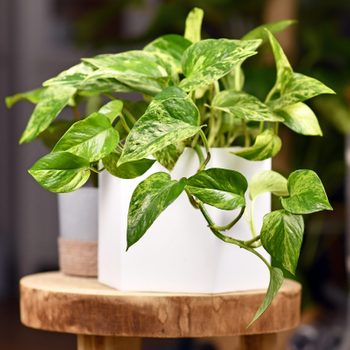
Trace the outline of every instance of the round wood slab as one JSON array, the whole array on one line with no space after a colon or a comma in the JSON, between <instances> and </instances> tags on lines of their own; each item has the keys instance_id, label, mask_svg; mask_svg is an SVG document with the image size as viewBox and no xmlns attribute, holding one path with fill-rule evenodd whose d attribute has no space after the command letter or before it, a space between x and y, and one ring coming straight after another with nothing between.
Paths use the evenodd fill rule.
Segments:
<instances>
[{"instance_id":1,"label":"round wood slab","mask_svg":"<svg viewBox=\"0 0 350 350\"><path fill-rule=\"evenodd\" d=\"M21 317L23 324L33 328L59 332L89 335L174 338L181 337L210 337L270 333L275 333L296 327L299 323L300 309L301 285L287 279L267 312L255 323L251 327L246 328L259 306L264 296L264 291L257 291L214 294L188 294L123 292L112 289L101 284L92 278L83 278L66 276L58 272L52 272L28 276L23 278L20 283L21 301L20 299Z\"/></svg>"}]
</instances>

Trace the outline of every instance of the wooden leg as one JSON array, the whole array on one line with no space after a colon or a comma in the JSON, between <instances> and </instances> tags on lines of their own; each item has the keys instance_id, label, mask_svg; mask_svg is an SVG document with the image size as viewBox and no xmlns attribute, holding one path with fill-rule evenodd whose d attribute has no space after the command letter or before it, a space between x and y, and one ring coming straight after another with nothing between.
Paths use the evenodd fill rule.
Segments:
<instances>
[{"instance_id":1,"label":"wooden leg","mask_svg":"<svg viewBox=\"0 0 350 350\"><path fill-rule=\"evenodd\" d=\"M242 350L270 350L274 349L275 350L280 350L276 348L277 344L277 334L261 334L259 335L251 335L241 336L242 348Z\"/></svg>"},{"instance_id":2,"label":"wooden leg","mask_svg":"<svg viewBox=\"0 0 350 350\"><path fill-rule=\"evenodd\" d=\"M141 338L115 337L109 337L86 335L78 335L77 342L77 349L80 350L141 350Z\"/></svg>"}]
</instances>

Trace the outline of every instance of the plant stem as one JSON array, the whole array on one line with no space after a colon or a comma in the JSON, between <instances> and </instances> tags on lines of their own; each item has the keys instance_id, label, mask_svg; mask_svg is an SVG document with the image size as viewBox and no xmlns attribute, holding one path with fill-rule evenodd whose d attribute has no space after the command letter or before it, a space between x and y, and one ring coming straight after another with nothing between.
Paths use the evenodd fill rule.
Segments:
<instances>
[{"instance_id":1,"label":"plant stem","mask_svg":"<svg viewBox=\"0 0 350 350\"><path fill-rule=\"evenodd\" d=\"M126 122L124 115L121 112L120 117L120 119L123 127L127 133L129 133L131 129L130 128Z\"/></svg>"},{"instance_id":2,"label":"plant stem","mask_svg":"<svg viewBox=\"0 0 350 350\"><path fill-rule=\"evenodd\" d=\"M229 223L229 224L222 226L220 226L214 225L213 228L218 231L225 231L230 229L239 221L243 214L245 210L245 206L243 206L240 211L236 218Z\"/></svg>"},{"instance_id":3,"label":"plant stem","mask_svg":"<svg viewBox=\"0 0 350 350\"><path fill-rule=\"evenodd\" d=\"M202 152L201 148L197 143L194 147L194 151L195 150L197 155L199 159L200 164L203 164L205 160L205 159Z\"/></svg>"},{"instance_id":4,"label":"plant stem","mask_svg":"<svg viewBox=\"0 0 350 350\"><path fill-rule=\"evenodd\" d=\"M255 199L251 200L250 210L249 217L249 224L253 238L256 238L258 236L256 230L254 222L254 200Z\"/></svg>"},{"instance_id":5,"label":"plant stem","mask_svg":"<svg viewBox=\"0 0 350 350\"><path fill-rule=\"evenodd\" d=\"M205 149L207 153L206 159L202 162L198 170L199 171L200 171L204 170L206 166L210 160L211 156L209 147L207 139L202 129L199 132L199 134L201 138L204 145Z\"/></svg>"}]
</instances>

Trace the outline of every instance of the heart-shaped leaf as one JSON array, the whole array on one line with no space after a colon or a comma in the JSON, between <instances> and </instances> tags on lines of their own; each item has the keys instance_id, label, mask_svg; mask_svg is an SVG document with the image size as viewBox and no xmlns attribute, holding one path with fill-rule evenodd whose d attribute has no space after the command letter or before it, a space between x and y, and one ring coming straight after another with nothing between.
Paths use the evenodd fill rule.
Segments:
<instances>
[{"instance_id":1,"label":"heart-shaped leaf","mask_svg":"<svg viewBox=\"0 0 350 350\"><path fill-rule=\"evenodd\" d=\"M236 171L218 168L212 168L200 172L188 179L186 189L194 196L203 202L212 206L214 206L220 209L231 210L245 206L245 199L244 195L247 189L247 181L243 175Z\"/></svg>"},{"instance_id":2,"label":"heart-shaped leaf","mask_svg":"<svg viewBox=\"0 0 350 350\"><path fill-rule=\"evenodd\" d=\"M151 52L158 55L165 61L171 64L173 68L174 72L178 73L182 72L182 67L181 62L184 52L191 44L191 42L182 36L173 34L169 34L160 37L153 41L144 48L145 51Z\"/></svg>"},{"instance_id":3,"label":"heart-shaped leaf","mask_svg":"<svg viewBox=\"0 0 350 350\"><path fill-rule=\"evenodd\" d=\"M138 177L142 175L151 168L155 161L150 159L142 159L135 161L125 163L119 166L117 164L119 160L120 155L114 152L102 159L103 164L106 170L113 175L120 178L128 179L132 179Z\"/></svg>"},{"instance_id":4,"label":"heart-shaped leaf","mask_svg":"<svg viewBox=\"0 0 350 350\"><path fill-rule=\"evenodd\" d=\"M51 150L53 149L56 144L59 140L69 128L73 125L74 121L72 120L57 120L53 122L42 132L42 133L38 135L38 137L45 145L47 147Z\"/></svg>"},{"instance_id":5,"label":"heart-shaped leaf","mask_svg":"<svg viewBox=\"0 0 350 350\"><path fill-rule=\"evenodd\" d=\"M57 152L66 151L86 159L93 162L103 158L113 151L116 147L119 141L119 136L117 132L113 127L109 119L105 115L98 113L94 113L87 118L73 124L58 142L52 152Z\"/></svg>"},{"instance_id":6,"label":"heart-shaped leaf","mask_svg":"<svg viewBox=\"0 0 350 350\"><path fill-rule=\"evenodd\" d=\"M275 89L279 92L279 97L270 101L269 103L270 107L274 110L282 109L290 105L301 102L321 94L334 94L334 91L319 81L313 78L297 73L293 72L292 68L281 46L273 35L266 29L270 42L276 63L277 71L277 76L275 85Z\"/></svg>"},{"instance_id":7,"label":"heart-shaped leaf","mask_svg":"<svg viewBox=\"0 0 350 350\"><path fill-rule=\"evenodd\" d=\"M262 102L256 97L241 91L229 90L225 90L218 93L214 98L212 102L212 107L223 111L230 114L236 118L242 119L248 121L283 121L283 118L273 113L269 108L269 107Z\"/></svg>"},{"instance_id":8,"label":"heart-shaped leaf","mask_svg":"<svg viewBox=\"0 0 350 350\"><path fill-rule=\"evenodd\" d=\"M311 170L297 170L290 174L288 178L288 188L290 196L285 198L282 198L281 201L283 208L292 213L297 214L307 214L324 210L332 210L322 183L321 181L315 172Z\"/></svg>"},{"instance_id":9,"label":"heart-shaped leaf","mask_svg":"<svg viewBox=\"0 0 350 350\"><path fill-rule=\"evenodd\" d=\"M279 269L275 267L272 267L269 269L270 273L270 280L267 292L266 293L263 301L249 325L248 327L254 323L267 309L276 295L281 286L282 286L284 279L282 270Z\"/></svg>"},{"instance_id":10,"label":"heart-shaped leaf","mask_svg":"<svg viewBox=\"0 0 350 350\"><path fill-rule=\"evenodd\" d=\"M105 115L110 121L111 122L113 122L118 115L120 115L121 112L123 108L123 102L120 100L113 100L104 105L99 109L98 113Z\"/></svg>"},{"instance_id":11,"label":"heart-shaped leaf","mask_svg":"<svg viewBox=\"0 0 350 350\"><path fill-rule=\"evenodd\" d=\"M15 95L6 97L5 102L7 107L10 108L15 104L20 101L25 100L35 104L37 104L40 100L41 95L45 89L43 88L37 88L39 89L31 90L29 91L16 94Z\"/></svg>"},{"instance_id":12,"label":"heart-shaped leaf","mask_svg":"<svg viewBox=\"0 0 350 350\"><path fill-rule=\"evenodd\" d=\"M167 66L160 57L149 52L136 50L115 54L105 54L99 55L93 58L87 58L82 61L87 62L97 68L98 70L89 76L89 79L94 78L115 78L120 82L135 90L152 95L154 95L161 91L166 85L166 81L171 73L166 70Z\"/></svg>"},{"instance_id":13,"label":"heart-shaped leaf","mask_svg":"<svg viewBox=\"0 0 350 350\"><path fill-rule=\"evenodd\" d=\"M199 121L199 113L197 108L185 92L176 87L171 87L166 89L161 93L156 96L147 109L144 115L135 123L126 140L123 152L119 161L119 165L128 162L142 159L157 152L171 144L177 143L194 135L200 130Z\"/></svg>"},{"instance_id":14,"label":"heart-shaped leaf","mask_svg":"<svg viewBox=\"0 0 350 350\"><path fill-rule=\"evenodd\" d=\"M201 38L201 32L202 22L204 14L203 10L199 8L195 8L191 10L186 19L184 37L193 43L199 42Z\"/></svg>"},{"instance_id":15,"label":"heart-shaped leaf","mask_svg":"<svg viewBox=\"0 0 350 350\"><path fill-rule=\"evenodd\" d=\"M270 170L266 170L258 173L254 175L251 179L249 183L249 195L251 199L255 199L259 195L263 193L270 192L277 196L288 196L289 194L287 184L287 179L280 174L274 171Z\"/></svg>"},{"instance_id":16,"label":"heart-shaped leaf","mask_svg":"<svg viewBox=\"0 0 350 350\"><path fill-rule=\"evenodd\" d=\"M44 82L43 85L44 86L66 85L71 87L80 88L83 82L89 75L93 73L94 70L91 65L82 62L74 66L73 66L57 75L57 76L50 79Z\"/></svg>"},{"instance_id":17,"label":"heart-shaped leaf","mask_svg":"<svg viewBox=\"0 0 350 350\"><path fill-rule=\"evenodd\" d=\"M264 247L271 256L274 262L281 266L288 271L294 274L296 269L302 243L304 230L304 223L301 215L295 215L290 213L285 210L277 210L265 215L261 231L261 241Z\"/></svg>"},{"instance_id":18,"label":"heart-shaped leaf","mask_svg":"<svg viewBox=\"0 0 350 350\"><path fill-rule=\"evenodd\" d=\"M163 166L170 171L173 169L178 159L181 155L183 152L185 147L185 143L183 142L178 142L180 143L171 144L157 152L154 155L158 162Z\"/></svg>"},{"instance_id":19,"label":"heart-shaped leaf","mask_svg":"<svg viewBox=\"0 0 350 350\"><path fill-rule=\"evenodd\" d=\"M302 74L294 72L285 76L281 84L280 91L280 97L269 102L269 106L274 110L282 109L290 105L302 102L316 96L323 94L334 94L335 92L319 81L315 79Z\"/></svg>"},{"instance_id":20,"label":"heart-shaped leaf","mask_svg":"<svg viewBox=\"0 0 350 350\"><path fill-rule=\"evenodd\" d=\"M296 132L305 135L317 135L322 136L322 132L316 116L312 110L305 104L300 102L295 104L287 106L281 110L276 111L277 114L284 118L283 123L291 129Z\"/></svg>"},{"instance_id":21,"label":"heart-shaped leaf","mask_svg":"<svg viewBox=\"0 0 350 350\"><path fill-rule=\"evenodd\" d=\"M90 175L89 164L88 160L85 159L72 154L68 152L57 152L48 154L37 161L28 171L39 184L47 190L54 192L60 192L60 193L73 191L79 188L86 183Z\"/></svg>"},{"instance_id":22,"label":"heart-shaped leaf","mask_svg":"<svg viewBox=\"0 0 350 350\"><path fill-rule=\"evenodd\" d=\"M248 40L244 41L224 39L206 39L198 42L190 46L184 53L182 63L184 74L186 78L182 80L179 86L186 91L190 91L207 86L226 75L237 65L241 63L247 58L256 54L256 50L262 41L258 40Z\"/></svg>"},{"instance_id":23,"label":"heart-shaped leaf","mask_svg":"<svg viewBox=\"0 0 350 350\"><path fill-rule=\"evenodd\" d=\"M21 143L29 142L36 138L39 134L47 128L50 124L58 115L69 102L76 92L75 88L68 86L52 86L44 90L40 96L40 100L36 106L24 131L21 137L20 142Z\"/></svg>"},{"instance_id":24,"label":"heart-shaped leaf","mask_svg":"<svg viewBox=\"0 0 350 350\"><path fill-rule=\"evenodd\" d=\"M265 131L257 136L255 141L253 145L249 147L242 148L242 149L232 153L249 160L255 160L253 161L264 160L273 157L280 151L282 143L280 138L270 129L266 129Z\"/></svg>"},{"instance_id":25,"label":"heart-shaped leaf","mask_svg":"<svg viewBox=\"0 0 350 350\"><path fill-rule=\"evenodd\" d=\"M132 196L129 208L128 217L127 240L127 248L129 248L141 238L156 219L182 192L186 184L186 180L182 179L178 181L171 180L170 175L166 173L160 172L151 175L137 186Z\"/></svg>"}]
</instances>

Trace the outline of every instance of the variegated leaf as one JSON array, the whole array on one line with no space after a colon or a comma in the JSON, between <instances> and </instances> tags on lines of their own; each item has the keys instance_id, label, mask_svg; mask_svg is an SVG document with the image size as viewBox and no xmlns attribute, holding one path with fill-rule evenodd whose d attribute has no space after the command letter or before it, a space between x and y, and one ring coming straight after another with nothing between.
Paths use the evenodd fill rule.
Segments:
<instances>
[{"instance_id":1,"label":"variegated leaf","mask_svg":"<svg viewBox=\"0 0 350 350\"><path fill-rule=\"evenodd\" d=\"M325 190L321 181L314 171L302 169L292 172L288 178L288 183L289 197L282 198L281 201L283 208L294 214L307 214L324 210L333 210L328 200Z\"/></svg>"},{"instance_id":2,"label":"variegated leaf","mask_svg":"<svg viewBox=\"0 0 350 350\"><path fill-rule=\"evenodd\" d=\"M73 191L84 185L90 176L90 169L89 171L90 164L88 160L77 156L67 152L57 152L48 154L37 161L28 171L39 184L46 189L52 192L60 192L60 193Z\"/></svg>"},{"instance_id":3,"label":"variegated leaf","mask_svg":"<svg viewBox=\"0 0 350 350\"><path fill-rule=\"evenodd\" d=\"M182 36L174 34L168 34L170 35L165 35L158 38L153 41L144 48L145 51L151 52L160 56L164 61L170 63L173 68L172 68L175 73L181 73L182 71L181 60L185 50L191 45L191 42Z\"/></svg>"},{"instance_id":4,"label":"variegated leaf","mask_svg":"<svg viewBox=\"0 0 350 350\"><path fill-rule=\"evenodd\" d=\"M113 175L120 178L127 179L132 179L140 176L144 174L154 164L155 160L147 159L141 159L136 161L125 163L119 166L117 165L120 157L120 154L113 152L108 155L102 159L103 164L106 170Z\"/></svg>"},{"instance_id":5,"label":"variegated leaf","mask_svg":"<svg viewBox=\"0 0 350 350\"><path fill-rule=\"evenodd\" d=\"M243 175L236 171L226 169L212 168L200 172L188 179L186 189L194 196L204 203L205 203L223 210L232 210L245 206L245 199L244 195L247 189L247 181Z\"/></svg>"},{"instance_id":6,"label":"variegated leaf","mask_svg":"<svg viewBox=\"0 0 350 350\"><path fill-rule=\"evenodd\" d=\"M229 90L225 90L218 93L214 98L212 102L212 107L223 111L230 114L234 117L248 121L283 121L283 118L277 115L270 110L269 107L262 102L257 98L247 93L241 91Z\"/></svg>"},{"instance_id":7,"label":"variegated leaf","mask_svg":"<svg viewBox=\"0 0 350 350\"><path fill-rule=\"evenodd\" d=\"M334 94L335 92L319 81L313 78L304 75L299 73L291 73L283 79L280 89L280 97L269 102L270 107L274 110L282 109L293 104L304 101L316 96L323 94Z\"/></svg>"},{"instance_id":8,"label":"variegated leaf","mask_svg":"<svg viewBox=\"0 0 350 350\"><path fill-rule=\"evenodd\" d=\"M270 267L269 269L270 275L270 280L268 288L262 303L252 320L248 326L248 327L252 325L267 309L270 305L283 283L284 279L283 272L278 268L274 267Z\"/></svg>"},{"instance_id":9,"label":"variegated leaf","mask_svg":"<svg viewBox=\"0 0 350 350\"><path fill-rule=\"evenodd\" d=\"M36 106L24 131L21 137L20 142L21 143L29 142L36 138L39 134L45 130L58 115L69 102L76 92L75 88L68 86L51 86L44 90L44 91L40 96L40 100Z\"/></svg>"},{"instance_id":10,"label":"variegated leaf","mask_svg":"<svg viewBox=\"0 0 350 350\"><path fill-rule=\"evenodd\" d=\"M276 210L264 216L261 232L261 241L264 247L271 256L275 264L282 267L294 275L300 253L300 251L303 238L304 228L303 216L299 215L295 215L290 213L285 210Z\"/></svg>"},{"instance_id":11,"label":"variegated leaf","mask_svg":"<svg viewBox=\"0 0 350 350\"><path fill-rule=\"evenodd\" d=\"M204 14L203 10L199 8L193 8L195 9L191 10L186 19L184 37L193 43L199 42L201 39L201 32L202 22Z\"/></svg>"},{"instance_id":12,"label":"variegated leaf","mask_svg":"<svg viewBox=\"0 0 350 350\"><path fill-rule=\"evenodd\" d=\"M10 108L15 104L20 101L25 100L30 102L36 104L40 101L40 98L45 88L37 88L39 89L31 90L29 91L16 94L15 95L6 97L5 102L7 107Z\"/></svg>"},{"instance_id":13,"label":"variegated leaf","mask_svg":"<svg viewBox=\"0 0 350 350\"><path fill-rule=\"evenodd\" d=\"M316 116L312 110L305 104L300 102L289 106L275 112L279 115L284 119L283 123L291 129L296 132L305 135L315 135L322 136L322 131L319 124Z\"/></svg>"},{"instance_id":14,"label":"variegated leaf","mask_svg":"<svg viewBox=\"0 0 350 350\"><path fill-rule=\"evenodd\" d=\"M170 171L173 169L178 159L181 155L183 152L185 147L185 143L183 142L179 142L177 143L171 144L157 152L154 155L158 162L163 166Z\"/></svg>"},{"instance_id":15,"label":"variegated leaf","mask_svg":"<svg viewBox=\"0 0 350 350\"><path fill-rule=\"evenodd\" d=\"M186 78L182 80L179 86L186 91L191 91L209 85L227 74L237 65L241 63L247 58L256 54L256 50L262 41L258 40L248 40L244 41L224 39L206 39L198 42L190 46L184 53L182 64L184 74Z\"/></svg>"},{"instance_id":16,"label":"variegated leaf","mask_svg":"<svg viewBox=\"0 0 350 350\"><path fill-rule=\"evenodd\" d=\"M171 87L164 90L163 92L156 96L147 109L144 115L137 121L127 137L122 155L119 161L119 165L128 162L142 159L159 151L170 145L186 139L196 134L200 130L199 121L199 113L197 108L185 92L176 87Z\"/></svg>"},{"instance_id":17,"label":"variegated leaf","mask_svg":"<svg viewBox=\"0 0 350 350\"><path fill-rule=\"evenodd\" d=\"M274 171L270 170L266 170L258 173L254 175L251 179L249 183L249 195L251 199L255 199L259 195L263 193L270 192L277 196L288 196L289 194L287 184L287 179L280 174Z\"/></svg>"},{"instance_id":18,"label":"variegated leaf","mask_svg":"<svg viewBox=\"0 0 350 350\"><path fill-rule=\"evenodd\" d=\"M113 127L109 119L105 115L98 113L94 113L86 118L73 124L54 147L53 152L59 152L66 151L78 156L82 157L92 162L102 159L115 149L119 141L119 136L117 132Z\"/></svg>"},{"instance_id":19,"label":"variegated leaf","mask_svg":"<svg viewBox=\"0 0 350 350\"><path fill-rule=\"evenodd\" d=\"M104 54L96 56L96 57L83 59L83 61L89 63L98 69L88 77L91 79L100 78L98 79L114 78L128 87L147 94L154 95L161 91L166 86L166 82L171 73L165 69L169 66L158 56L146 51L139 51L138 50L114 54Z\"/></svg>"},{"instance_id":20,"label":"variegated leaf","mask_svg":"<svg viewBox=\"0 0 350 350\"><path fill-rule=\"evenodd\" d=\"M141 238L156 219L181 193L184 189L186 182L185 178L177 181L171 179L169 174L161 172L151 175L137 186L132 196L129 208L128 217L127 240L127 247L129 248Z\"/></svg>"},{"instance_id":21,"label":"variegated leaf","mask_svg":"<svg viewBox=\"0 0 350 350\"><path fill-rule=\"evenodd\" d=\"M242 148L242 149L233 153L238 156L242 157L249 160L255 160L253 161L264 160L273 157L280 151L282 144L281 140L271 129L266 129L265 131L257 136L255 141L253 145L249 147Z\"/></svg>"}]
</instances>

